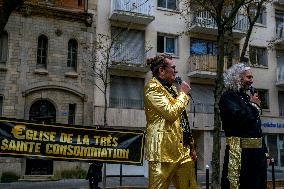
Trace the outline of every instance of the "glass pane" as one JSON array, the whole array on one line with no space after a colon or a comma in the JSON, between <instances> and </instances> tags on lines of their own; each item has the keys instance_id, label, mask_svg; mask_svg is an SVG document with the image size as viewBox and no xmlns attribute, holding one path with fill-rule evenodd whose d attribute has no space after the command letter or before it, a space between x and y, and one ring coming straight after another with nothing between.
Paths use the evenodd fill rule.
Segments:
<instances>
[{"instance_id":1,"label":"glass pane","mask_svg":"<svg viewBox=\"0 0 284 189\"><path fill-rule=\"evenodd\" d=\"M166 8L166 0L158 0L158 7L161 7Z\"/></svg>"},{"instance_id":2,"label":"glass pane","mask_svg":"<svg viewBox=\"0 0 284 189\"><path fill-rule=\"evenodd\" d=\"M176 10L177 9L176 4L176 0L168 0L167 3L167 8L169 9Z\"/></svg>"},{"instance_id":3,"label":"glass pane","mask_svg":"<svg viewBox=\"0 0 284 189\"><path fill-rule=\"evenodd\" d=\"M268 94L268 90L257 90L257 92L261 101L261 108L265 109L269 109Z\"/></svg>"},{"instance_id":4,"label":"glass pane","mask_svg":"<svg viewBox=\"0 0 284 189\"><path fill-rule=\"evenodd\" d=\"M284 140L284 135L279 135L279 142L280 156L280 166L283 167L284 167L284 143L283 138Z\"/></svg>"},{"instance_id":5,"label":"glass pane","mask_svg":"<svg viewBox=\"0 0 284 189\"><path fill-rule=\"evenodd\" d=\"M0 96L0 116L3 116L2 109L3 111L3 96Z\"/></svg>"},{"instance_id":6,"label":"glass pane","mask_svg":"<svg viewBox=\"0 0 284 189\"><path fill-rule=\"evenodd\" d=\"M279 11L276 11L275 13L276 25L276 29L277 37L284 37L284 30L283 32L284 28L284 13Z\"/></svg>"},{"instance_id":7,"label":"glass pane","mask_svg":"<svg viewBox=\"0 0 284 189\"><path fill-rule=\"evenodd\" d=\"M169 53L175 53L175 40L176 39L167 37L166 40L166 52Z\"/></svg>"},{"instance_id":8,"label":"glass pane","mask_svg":"<svg viewBox=\"0 0 284 189\"><path fill-rule=\"evenodd\" d=\"M278 98L279 106L279 116L284 116L284 92L279 92Z\"/></svg>"},{"instance_id":9,"label":"glass pane","mask_svg":"<svg viewBox=\"0 0 284 189\"><path fill-rule=\"evenodd\" d=\"M157 52L162 53L164 52L164 36L158 36L157 39Z\"/></svg>"},{"instance_id":10,"label":"glass pane","mask_svg":"<svg viewBox=\"0 0 284 189\"><path fill-rule=\"evenodd\" d=\"M269 150L269 153L272 158L274 158L275 162L275 166L278 166L278 154L277 135L267 135L267 146Z\"/></svg>"},{"instance_id":11,"label":"glass pane","mask_svg":"<svg viewBox=\"0 0 284 189\"><path fill-rule=\"evenodd\" d=\"M191 55L202 55L207 54L207 46L205 41L197 40L192 40L191 43Z\"/></svg>"},{"instance_id":12,"label":"glass pane","mask_svg":"<svg viewBox=\"0 0 284 189\"><path fill-rule=\"evenodd\" d=\"M257 50L258 64L263 66L267 66L267 62L266 49L262 48L258 48Z\"/></svg>"}]
</instances>

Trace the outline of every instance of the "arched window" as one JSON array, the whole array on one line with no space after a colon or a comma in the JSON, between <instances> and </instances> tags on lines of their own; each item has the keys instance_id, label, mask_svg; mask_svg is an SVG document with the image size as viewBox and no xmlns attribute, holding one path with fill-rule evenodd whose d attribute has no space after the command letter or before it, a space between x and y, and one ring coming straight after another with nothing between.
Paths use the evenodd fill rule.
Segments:
<instances>
[{"instance_id":1,"label":"arched window","mask_svg":"<svg viewBox=\"0 0 284 189\"><path fill-rule=\"evenodd\" d=\"M8 47L8 36L7 32L4 31L0 36L0 64L1 62L5 62L7 61Z\"/></svg>"},{"instance_id":2,"label":"arched window","mask_svg":"<svg viewBox=\"0 0 284 189\"><path fill-rule=\"evenodd\" d=\"M29 112L29 119L32 121L40 123L55 123L56 121L56 110L53 104L50 102L46 100L39 100L32 104L32 105Z\"/></svg>"},{"instance_id":3,"label":"arched window","mask_svg":"<svg viewBox=\"0 0 284 189\"><path fill-rule=\"evenodd\" d=\"M46 68L47 60L47 56L48 42L48 38L44 35L40 35L38 38L37 56L37 64L41 67L42 67Z\"/></svg>"},{"instance_id":4,"label":"arched window","mask_svg":"<svg viewBox=\"0 0 284 189\"><path fill-rule=\"evenodd\" d=\"M68 54L67 67L73 68L75 71L77 67L77 50L78 44L76 40L74 39L70 39L68 43Z\"/></svg>"}]
</instances>

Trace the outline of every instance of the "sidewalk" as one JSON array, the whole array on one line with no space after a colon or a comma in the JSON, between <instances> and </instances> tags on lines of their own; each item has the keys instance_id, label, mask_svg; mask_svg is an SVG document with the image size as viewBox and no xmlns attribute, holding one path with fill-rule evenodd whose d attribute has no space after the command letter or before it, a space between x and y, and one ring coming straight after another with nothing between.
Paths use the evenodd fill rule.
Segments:
<instances>
[{"instance_id":1,"label":"sidewalk","mask_svg":"<svg viewBox=\"0 0 284 189\"><path fill-rule=\"evenodd\" d=\"M3 189L89 189L88 180L82 179L63 179L65 180L52 181L30 182L25 181L10 183L0 183L0 188ZM148 178L144 177L123 177L122 180L121 188L126 189L146 189L148 184ZM119 177L107 177L107 188L110 189L115 189L120 188L120 182ZM205 189L205 176L204 174L200 174L199 173L198 178L199 189ZM282 172L276 172L275 176L276 180L277 181L281 180L284 181L284 173ZM268 171L268 180L271 180L270 173ZM276 189L284 189L281 184L281 187L276 187ZM174 189L173 185L172 187L171 185L170 189ZM102 187L102 183L100 183L99 186Z\"/></svg>"}]
</instances>

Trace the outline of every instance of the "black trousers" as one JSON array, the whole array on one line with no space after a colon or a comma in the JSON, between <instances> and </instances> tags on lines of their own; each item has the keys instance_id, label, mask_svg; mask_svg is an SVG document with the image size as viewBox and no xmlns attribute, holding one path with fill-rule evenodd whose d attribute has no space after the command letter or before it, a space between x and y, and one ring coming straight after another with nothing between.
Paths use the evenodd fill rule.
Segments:
<instances>
[{"instance_id":1,"label":"black trousers","mask_svg":"<svg viewBox=\"0 0 284 189\"><path fill-rule=\"evenodd\" d=\"M253 149L243 148L242 151L241 169L240 176L240 185L239 189L266 189L267 179L267 163L265 154L263 149L259 148L257 149ZM230 185L229 181L227 177L228 176L229 146L227 145L226 147L223 167L221 183L221 188L224 189L230 189Z\"/></svg>"}]
</instances>

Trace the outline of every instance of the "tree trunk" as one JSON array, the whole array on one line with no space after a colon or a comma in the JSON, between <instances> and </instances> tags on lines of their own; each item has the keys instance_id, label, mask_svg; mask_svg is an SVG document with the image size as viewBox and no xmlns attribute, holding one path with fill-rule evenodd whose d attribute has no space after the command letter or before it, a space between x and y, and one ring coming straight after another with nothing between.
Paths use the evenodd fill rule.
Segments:
<instances>
[{"instance_id":1,"label":"tree trunk","mask_svg":"<svg viewBox=\"0 0 284 189\"><path fill-rule=\"evenodd\" d=\"M223 78L224 56L224 31L219 29L218 28L217 46L218 44L217 50L218 54L217 59L217 77L215 81L214 100L215 98L214 107L214 123L213 138L213 142L212 163L212 189L216 189L220 188L220 155L221 143L220 136L221 126L221 122L219 110L219 102L223 89L224 85L223 82ZM223 27L218 27L221 28Z\"/></svg>"}]
</instances>

